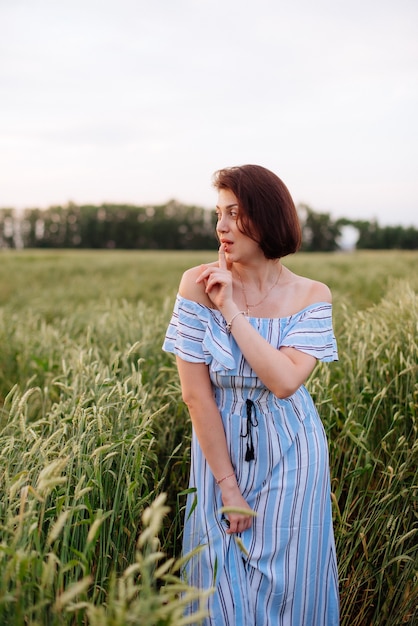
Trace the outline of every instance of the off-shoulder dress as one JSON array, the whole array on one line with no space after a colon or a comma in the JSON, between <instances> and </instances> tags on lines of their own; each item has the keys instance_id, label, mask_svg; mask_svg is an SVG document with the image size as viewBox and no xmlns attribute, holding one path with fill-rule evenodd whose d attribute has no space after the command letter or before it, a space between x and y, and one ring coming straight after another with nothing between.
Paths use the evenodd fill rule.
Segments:
<instances>
[{"instance_id":1,"label":"off-shoulder dress","mask_svg":"<svg viewBox=\"0 0 418 626\"><path fill-rule=\"evenodd\" d=\"M223 422L231 459L242 495L257 514L250 529L242 533L238 542L235 535L226 534L227 521L221 513L221 494L194 433L192 439L190 485L185 517L183 552L188 555L197 546L205 546L188 563L185 574L189 583L203 589L216 588L209 600L210 617L204 624L212 626L336 626L339 622L338 581L331 508L328 448L323 426L311 397L304 384L290 397L281 400L265 387L246 361L232 335L227 332L225 319L219 311L178 296L162 349L187 361L207 364L215 398ZM332 305L326 302L318 302L292 315L281 318L248 317L249 323L275 348L289 346L327 362L337 360L337 351L332 322Z\"/></svg>"}]
</instances>

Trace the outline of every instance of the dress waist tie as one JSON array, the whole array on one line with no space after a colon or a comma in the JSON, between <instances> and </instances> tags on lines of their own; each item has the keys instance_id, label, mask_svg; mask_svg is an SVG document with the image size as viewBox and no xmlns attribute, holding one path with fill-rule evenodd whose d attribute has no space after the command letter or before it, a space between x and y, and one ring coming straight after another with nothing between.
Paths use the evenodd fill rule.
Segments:
<instances>
[{"instance_id":1,"label":"dress waist tie","mask_svg":"<svg viewBox=\"0 0 418 626\"><path fill-rule=\"evenodd\" d=\"M258 421L256 416L255 405L253 401L247 398L246 403L246 432L240 436L247 439L247 445L245 457L245 461L249 462L250 461L255 459L253 439L252 432L252 428L258 426Z\"/></svg>"}]
</instances>

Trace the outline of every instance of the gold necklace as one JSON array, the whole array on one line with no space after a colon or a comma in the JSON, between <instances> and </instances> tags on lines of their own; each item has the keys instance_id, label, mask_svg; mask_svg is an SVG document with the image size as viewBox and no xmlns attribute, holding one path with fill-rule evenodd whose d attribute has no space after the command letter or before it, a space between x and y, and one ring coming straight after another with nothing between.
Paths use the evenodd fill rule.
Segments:
<instances>
[{"instance_id":1,"label":"gold necklace","mask_svg":"<svg viewBox=\"0 0 418 626\"><path fill-rule=\"evenodd\" d=\"M282 271L283 266L281 265L277 278L273 285L269 289L260 301L254 304L250 304L247 302L246 291L243 281L239 273L237 272L238 277L240 281L246 307L246 315L248 316L250 315L249 308L255 308L262 304L273 289L273 288L277 286L278 282L279 282Z\"/></svg>"}]
</instances>

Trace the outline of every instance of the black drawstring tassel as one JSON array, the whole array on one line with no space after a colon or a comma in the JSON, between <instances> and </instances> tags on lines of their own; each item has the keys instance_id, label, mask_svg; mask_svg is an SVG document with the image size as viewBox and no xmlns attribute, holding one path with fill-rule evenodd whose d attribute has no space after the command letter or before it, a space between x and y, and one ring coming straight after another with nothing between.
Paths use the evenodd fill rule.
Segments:
<instances>
[{"instance_id":1,"label":"black drawstring tassel","mask_svg":"<svg viewBox=\"0 0 418 626\"><path fill-rule=\"evenodd\" d=\"M245 456L245 460L248 462L255 459L254 447L252 433L252 427L258 426L258 421L255 414L255 406L252 400L247 399L246 402L246 420L247 418L246 433L240 435L247 438L247 447ZM254 418L253 420L252 413L254 409Z\"/></svg>"},{"instance_id":2,"label":"black drawstring tassel","mask_svg":"<svg viewBox=\"0 0 418 626\"><path fill-rule=\"evenodd\" d=\"M252 440L252 437L250 442L247 442L247 448L245 456L245 460L248 462L255 459L254 450L254 448Z\"/></svg>"}]
</instances>

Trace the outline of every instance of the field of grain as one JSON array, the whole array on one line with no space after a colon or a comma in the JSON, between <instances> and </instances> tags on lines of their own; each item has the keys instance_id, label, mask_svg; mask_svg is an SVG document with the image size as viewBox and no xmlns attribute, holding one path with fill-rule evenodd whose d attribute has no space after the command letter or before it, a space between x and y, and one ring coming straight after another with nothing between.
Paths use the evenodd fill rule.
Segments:
<instances>
[{"instance_id":1,"label":"field of grain","mask_svg":"<svg viewBox=\"0 0 418 626\"><path fill-rule=\"evenodd\" d=\"M132 623L148 626L182 625L182 607L189 594L196 594L179 580L181 525L188 471L190 427L172 358L160 349L182 271L192 265L213 260L213 253L52 251L1 252L0 258L0 624L121 626ZM334 515L341 588L342 626L393 626L417 624L418 614L418 380L418 253L408 252L359 252L347 254L300 254L285 261L292 270L325 281L333 290L335 322L340 358L337 364L319 364L308 382L329 437Z\"/></svg>"}]
</instances>

